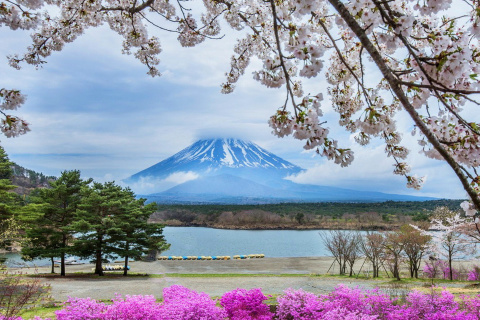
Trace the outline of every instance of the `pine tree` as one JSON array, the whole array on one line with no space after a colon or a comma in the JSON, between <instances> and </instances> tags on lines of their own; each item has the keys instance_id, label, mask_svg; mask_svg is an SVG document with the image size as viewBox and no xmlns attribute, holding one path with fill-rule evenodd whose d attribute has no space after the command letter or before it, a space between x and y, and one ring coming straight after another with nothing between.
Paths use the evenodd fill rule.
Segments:
<instances>
[{"instance_id":1,"label":"pine tree","mask_svg":"<svg viewBox=\"0 0 480 320\"><path fill-rule=\"evenodd\" d=\"M120 230L117 224L118 220L114 217L121 214L130 199L129 193L111 181L104 184L94 183L91 188L85 187L82 191L82 201L75 215L75 219L71 229L82 234L75 241L74 249L77 254L85 258L90 257L95 261L95 273L103 277L102 261L107 258L113 258L116 249L114 246L115 236L119 234Z\"/></svg>"},{"instance_id":2,"label":"pine tree","mask_svg":"<svg viewBox=\"0 0 480 320\"><path fill-rule=\"evenodd\" d=\"M0 236L0 248L6 248L12 245L12 243L17 241L21 238L20 233L20 225L18 224L17 217L19 213L19 209L21 208L21 198L15 193L12 191L17 187L11 183L12 172L11 165L12 165L4 149L0 145Z\"/></svg>"},{"instance_id":3,"label":"pine tree","mask_svg":"<svg viewBox=\"0 0 480 320\"><path fill-rule=\"evenodd\" d=\"M115 217L116 222L119 232L115 237L116 238L115 245L116 249L115 251L117 255L124 258L124 276L126 276L128 271L128 264L129 258L139 259L142 255L146 254L151 250L160 252L168 249L170 245L167 244L162 234L164 225L156 223L148 223L148 220L152 213L156 211L156 204L152 203L145 206L145 199L135 199L134 193L126 188L126 194L130 199L126 205Z\"/></svg>"},{"instance_id":4,"label":"pine tree","mask_svg":"<svg viewBox=\"0 0 480 320\"><path fill-rule=\"evenodd\" d=\"M25 233L28 240L22 247L21 253L24 258L32 259L41 258L48 258L51 262L51 273L55 273L54 268L55 263L54 259L61 256L63 250L62 241L63 237L62 232L58 232L58 226L50 225L51 221L45 218L45 212L48 212L48 208L49 204L43 203L36 196L35 198L35 193L31 196L33 202L38 202L28 204L23 211L22 220L27 226Z\"/></svg>"},{"instance_id":5,"label":"pine tree","mask_svg":"<svg viewBox=\"0 0 480 320\"><path fill-rule=\"evenodd\" d=\"M80 176L80 171L76 170L62 172L58 180L50 182L51 189L38 189L38 198L41 205L41 209L38 216L32 219L33 223L30 227L28 234L32 240L31 245L25 249L25 254L32 256L51 258L53 266L53 257L60 257L60 275L65 276L65 256L71 252L70 244L73 239L73 232L70 226L74 219L76 210L81 198L80 190L90 184L91 180L83 180Z\"/></svg>"},{"instance_id":6,"label":"pine tree","mask_svg":"<svg viewBox=\"0 0 480 320\"><path fill-rule=\"evenodd\" d=\"M11 167L13 163L9 160L8 156L3 148L3 147L0 146L0 180L5 179L11 179L13 172L11 168Z\"/></svg>"}]
</instances>

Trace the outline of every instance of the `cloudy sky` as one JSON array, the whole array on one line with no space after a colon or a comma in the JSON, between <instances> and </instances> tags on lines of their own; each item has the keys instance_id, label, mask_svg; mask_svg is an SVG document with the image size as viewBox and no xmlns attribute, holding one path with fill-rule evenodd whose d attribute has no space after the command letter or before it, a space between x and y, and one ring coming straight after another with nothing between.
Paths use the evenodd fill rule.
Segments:
<instances>
[{"instance_id":1,"label":"cloudy sky","mask_svg":"<svg viewBox=\"0 0 480 320\"><path fill-rule=\"evenodd\" d=\"M158 33L162 46L160 70L163 76L154 79L146 75L147 69L133 57L121 54L121 38L105 27L88 31L75 42L49 58L47 64L39 70L27 65L20 72L9 67L5 58L7 54L23 53L29 42L28 32L1 30L0 39L0 87L21 89L27 96L27 103L15 113L31 123L32 132L18 138L0 137L0 142L12 160L25 167L51 175L57 175L63 170L80 169L84 177L92 177L99 181L119 181L172 155L199 139L207 137L236 137L250 140L283 158L308 170L296 178L295 182L402 194L425 195L446 198L463 198L466 194L448 167L439 161L429 160L419 154L416 139L406 132L404 142L413 149L408 159L415 174L428 177L424 189L420 192L406 188L404 178L393 175L393 160L385 155L383 146L378 140L366 147L355 145L352 137L338 126L338 118L328 106L328 98L324 102L327 122L333 136L339 139L342 146L355 150L355 163L347 168L342 168L312 153L303 151L302 142L291 138L278 139L272 135L266 121L284 101L284 90L264 88L253 80L251 74L259 65L258 61L253 63L239 83L234 94L222 95L220 90L237 35L229 32L222 40L208 41L194 48L182 48L171 33ZM314 94L322 91L327 98L326 82L320 77L308 84L306 92ZM399 118L399 126L408 132L413 124L406 118Z\"/></svg>"}]
</instances>

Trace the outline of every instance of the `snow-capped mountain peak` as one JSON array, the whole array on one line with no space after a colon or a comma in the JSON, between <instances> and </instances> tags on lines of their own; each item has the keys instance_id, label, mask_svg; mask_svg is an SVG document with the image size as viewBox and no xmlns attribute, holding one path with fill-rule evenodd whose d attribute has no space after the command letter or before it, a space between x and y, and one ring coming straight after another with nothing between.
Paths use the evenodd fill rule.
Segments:
<instances>
[{"instance_id":1,"label":"snow-capped mountain peak","mask_svg":"<svg viewBox=\"0 0 480 320\"><path fill-rule=\"evenodd\" d=\"M283 178L301 171L301 168L275 155L252 142L233 138L213 139L200 140L168 158L152 166L133 175L124 181L136 190L135 186L139 184L151 186L152 192L160 192L160 184L175 177L189 177L194 178L224 174L236 176L258 182L265 182Z\"/></svg>"},{"instance_id":2,"label":"snow-capped mountain peak","mask_svg":"<svg viewBox=\"0 0 480 320\"><path fill-rule=\"evenodd\" d=\"M252 168L268 168L289 169L300 168L289 162L271 153L252 142L238 139L210 139L208 140L200 140L176 154L168 159L178 164L192 162L192 161L209 162L218 166L237 168L247 167Z\"/></svg>"}]
</instances>

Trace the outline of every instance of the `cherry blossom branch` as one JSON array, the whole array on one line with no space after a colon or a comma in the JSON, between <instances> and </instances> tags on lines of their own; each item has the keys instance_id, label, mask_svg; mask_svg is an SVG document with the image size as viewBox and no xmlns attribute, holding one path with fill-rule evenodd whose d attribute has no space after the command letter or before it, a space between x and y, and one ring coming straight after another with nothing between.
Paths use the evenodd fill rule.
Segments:
<instances>
[{"instance_id":1,"label":"cherry blossom branch","mask_svg":"<svg viewBox=\"0 0 480 320\"><path fill-rule=\"evenodd\" d=\"M345 6L340 0L328 0L335 9L366 49L386 80L404 108L422 133L426 136L428 140L440 154L454 171L457 176L478 210L480 210L480 200L478 195L470 185L468 179L463 173L458 164L448 152L444 149L442 145L421 119L413 106L412 106L394 75L393 75L375 46L372 43L361 26L357 22Z\"/></svg>"},{"instance_id":2,"label":"cherry blossom branch","mask_svg":"<svg viewBox=\"0 0 480 320\"><path fill-rule=\"evenodd\" d=\"M396 35L403 43L409 52L415 59L424 76L426 77L430 84L429 87L427 84L425 87L433 91L435 95L439 100L451 113L455 115L460 122L461 122L473 132L480 135L480 132L474 128L454 110L450 106L439 93L438 91L455 93L462 94L471 94L480 93L480 91L457 90L449 88L444 85L430 76L421 63L427 58L421 58L414 52L413 47L401 33L396 33ZM388 15L382 7L379 2L374 0L374 2L379 10L384 21L394 29L397 27L397 23ZM386 8L390 15L395 16L400 14L395 14L390 8L388 3L384 2ZM416 87L424 87L424 86L413 85ZM441 88L434 85L434 83L440 86ZM427 59L433 59L432 57Z\"/></svg>"},{"instance_id":3,"label":"cherry blossom branch","mask_svg":"<svg viewBox=\"0 0 480 320\"><path fill-rule=\"evenodd\" d=\"M297 117L297 107L295 103L294 96L290 86L290 77L284 62L282 57L284 57L282 52L281 47L278 31L277 17L275 4L273 0L269 0L270 4L271 4L273 20L273 26L276 44L279 57L282 70L283 70L286 82L287 94L291 97L295 112L295 113Z\"/></svg>"},{"instance_id":4,"label":"cherry blossom branch","mask_svg":"<svg viewBox=\"0 0 480 320\"><path fill-rule=\"evenodd\" d=\"M332 41L332 45L336 51L338 56L342 62L343 64L349 71L355 79L358 84L361 88L364 96L367 102L371 105L372 105L372 103L369 96L367 91L363 83L363 80L361 81L351 67L346 61L343 56L340 50L336 44L331 34L328 30L328 29L325 25L321 20L322 19L318 19L318 22L321 26L326 34L330 39Z\"/></svg>"}]
</instances>

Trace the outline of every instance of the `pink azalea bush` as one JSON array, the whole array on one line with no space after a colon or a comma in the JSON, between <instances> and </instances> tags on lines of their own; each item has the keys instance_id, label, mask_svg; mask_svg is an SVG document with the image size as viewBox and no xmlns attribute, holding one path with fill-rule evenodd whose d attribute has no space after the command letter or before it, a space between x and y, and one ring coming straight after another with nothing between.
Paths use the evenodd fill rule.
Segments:
<instances>
[{"instance_id":1,"label":"pink azalea bush","mask_svg":"<svg viewBox=\"0 0 480 320\"><path fill-rule=\"evenodd\" d=\"M326 314L328 312L337 310L337 314L342 314L345 318L357 316L353 319L372 319L383 318L395 309L394 302L388 295L382 293L377 289L369 291L363 291L357 288L352 289L344 285L340 285L331 293L322 297L323 301L322 306L325 319L329 319Z\"/></svg>"},{"instance_id":2,"label":"pink azalea bush","mask_svg":"<svg viewBox=\"0 0 480 320\"><path fill-rule=\"evenodd\" d=\"M163 319L160 315L160 306L156 301L155 297L149 295L143 296L139 295L127 296L123 300L121 296L116 296L112 304L108 305L89 298L81 299L75 298L71 298L65 302L65 308L56 312L57 320L88 320L92 319L111 320L128 320L132 319L151 320Z\"/></svg>"},{"instance_id":3,"label":"pink azalea bush","mask_svg":"<svg viewBox=\"0 0 480 320\"><path fill-rule=\"evenodd\" d=\"M467 280L470 281L480 281L480 267L476 266L469 272Z\"/></svg>"},{"instance_id":4,"label":"pink azalea bush","mask_svg":"<svg viewBox=\"0 0 480 320\"><path fill-rule=\"evenodd\" d=\"M449 279L450 277L450 269L447 262L442 260L438 260L431 263L427 263L424 267L423 272L424 272L424 276L428 278L434 278L441 277L444 279ZM456 269L452 268L452 276L453 280L458 280L460 275L458 271Z\"/></svg>"},{"instance_id":5,"label":"pink azalea bush","mask_svg":"<svg viewBox=\"0 0 480 320\"><path fill-rule=\"evenodd\" d=\"M98 302L94 299L88 298L70 298L63 304L65 305L64 309L55 312L58 320L79 320L102 319L104 313L107 309L107 307L104 303Z\"/></svg>"},{"instance_id":6,"label":"pink azalea bush","mask_svg":"<svg viewBox=\"0 0 480 320\"><path fill-rule=\"evenodd\" d=\"M268 297L263 294L259 288L248 290L244 289L237 289L226 293L221 297L220 302L221 305L224 309L229 319L234 320L269 320L273 318L273 313L271 313L268 305L264 304L264 301L268 300Z\"/></svg>"},{"instance_id":7,"label":"pink azalea bush","mask_svg":"<svg viewBox=\"0 0 480 320\"><path fill-rule=\"evenodd\" d=\"M225 319L226 315L224 310L216 306L216 301L211 299L206 293L199 293L182 286L174 285L163 290L164 303L161 305L159 319L164 320L218 320Z\"/></svg>"},{"instance_id":8,"label":"pink azalea bush","mask_svg":"<svg viewBox=\"0 0 480 320\"><path fill-rule=\"evenodd\" d=\"M456 301L454 295L445 290L440 293L431 292L427 294L416 291L409 293L405 303L401 304L378 290L366 291L341 285L329 294L320 296L301 290L287 290L277 298L277 311L273 315L264 301L268 299L259 289L248 290L238 289L225 293L220 300L221 307L205 293L199 293L184 287L175 285L164 289L164 303L158 303L153 296L117 296L110 305L88 298L83 299L71 298L66 302L64 308L56 312L58 320L183 320L269 320L273 319L286 320L409 320L480 320L480 295L473 297L462 296ZM0 320L22 320L22 318L6 318L0 316ZM43 320L37 316L34 320Z\"/></svg>"},{"instance_id":9,"label":"pink azalea bush","mask_svg":"<svg viewBox=\"0 0 480 320\"><path fill-rule=\"evenodd\" d=\"M321 311L321 302L318 296L300 289L301 290L289 290L285 291L283 296L278 297L277 301L278 303L276 316L281 320L288 320L292 319L299 320L312 320L319 319Z\"/></svg>"}]
</instances>

